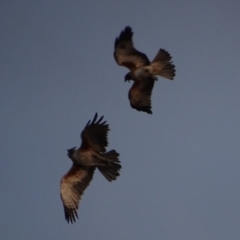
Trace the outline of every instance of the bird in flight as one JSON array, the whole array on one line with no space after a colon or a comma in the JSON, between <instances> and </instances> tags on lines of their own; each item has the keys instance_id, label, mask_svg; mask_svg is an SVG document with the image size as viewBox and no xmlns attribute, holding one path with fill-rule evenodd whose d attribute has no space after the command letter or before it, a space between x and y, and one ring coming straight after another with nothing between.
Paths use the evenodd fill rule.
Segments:
<instances>
[{"instance_id":1,"label":"bird in flight","mask_svg":"<svg viewBox=\"0 0 240 240\"><path fill-rule=\"evenodd\" d=\"M78 217L77 211L81 197L85 189L86 189L93 177L94 172L96 168L99 170L108 181L116 180L116 178L120 175L119 170L120 172L121 167L119 159L119 154L114 150L106 152L106 148L108 144L107 134L110 129L108 124L103 120L103 116L98 119L97 112L92 121L89 120L82 132L81 135L82 142L80 148L76 149L76 147L68 149L68 156L72 161L72 166L68 172L61 178L60 189L60 193L63 204L65 216L66 221L73 223Z\"/></svg>"},{"instance_id":2,"label":"bird in flight","mask_svg":"<svg viewBox=\"0 0 240 240\"><path fill-rule=\"evenodd\" d=\"M151 63L145 53L143 53L135 49L132 38L133 36L133 32L130 26L127 26L120 34L115 40L114 51L114 57L118 65L127 67L130 71L125 76L125 82L131 80L135 81L129 91L128 96L130 103L131 107L139 111L147 112L148 114L152 114L151 105L151 98L152 90L154 86L154 82L158 79L156 76L160 76L168 79L173 81L175 74L175 67L171 61L172 57L166 50L160 49L155 57Z\"/></svg>"}]
</instances>

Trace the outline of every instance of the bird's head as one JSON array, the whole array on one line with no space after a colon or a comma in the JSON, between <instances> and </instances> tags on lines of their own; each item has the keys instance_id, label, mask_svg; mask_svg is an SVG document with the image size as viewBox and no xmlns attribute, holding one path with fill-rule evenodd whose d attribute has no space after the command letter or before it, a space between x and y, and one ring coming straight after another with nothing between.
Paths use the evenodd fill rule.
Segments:
<instances>
[{"instance_id":1,"label":"bird's head","mask_svg":"<svg viewBox=\"0 0 240 240\"><path fill-rule=\"evenodd\" d=\"M73 155L75 151L76 147L72 147L74 148L71 148L67 150L68 154L68 157L71 158L72 158Z\"/></svg>"},{"instance_id":2,"label":"bird's head","mask_svg":"<svg viewBox=\"0 0 240 240\"><path fill-rule=\"evenodd\" d=\"M126 74L125 77L125 82L127 81L131 82L129 81L132 80L132 73L130 72Z\"/></svg>"}]
</instances>

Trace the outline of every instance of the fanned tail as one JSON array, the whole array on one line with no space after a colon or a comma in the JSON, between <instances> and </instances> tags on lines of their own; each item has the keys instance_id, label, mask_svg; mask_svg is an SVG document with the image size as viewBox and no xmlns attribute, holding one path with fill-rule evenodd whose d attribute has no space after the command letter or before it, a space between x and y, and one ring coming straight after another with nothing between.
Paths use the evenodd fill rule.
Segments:
<instances>
[{"instance_id":1,"label":"fanned tail","mask_svg":"<svg viewBox=\"0 0 240 240\"><path fill-rule=\"evenodd\" d=\"M171 62L172 57L171 56L168 52L163 49L160 49L151 64L152 70L152 74L154 75L158 75L165 78L172 80L174 79L175 75L175 67L172 61Z\"/></svg>"},{"instance_id":2,"label":"fanned tail","mask_svg":"<svg viewBox=\"0 0 240 240\"><path fill-rule=\"evenodd\" d=\"M99 171L100 171L107 180L111 182L112 180L116 180L116 178L120 175L119 171L120 172L121 167L119 159L118 160L119 155L115 150L111 150L111 151L105 153L101 153L101 158L105 164L105 166L98 166Z\"/></svg>"}]
</instances>

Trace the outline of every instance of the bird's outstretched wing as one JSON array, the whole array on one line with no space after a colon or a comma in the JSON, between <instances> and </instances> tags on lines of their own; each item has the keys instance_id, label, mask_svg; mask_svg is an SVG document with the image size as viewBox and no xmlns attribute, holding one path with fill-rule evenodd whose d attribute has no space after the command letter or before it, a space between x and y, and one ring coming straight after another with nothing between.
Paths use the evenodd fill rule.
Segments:
<instances>
[{"instance_id":1,"label":"bird's outstretched wing","mask_svg":"<svg viewBox=\"0 0 240 240\"><path fill-rule=\"evenodd\" d=\"M142 66L151 64L147 56L143 53L135 49L133 43L132 38L133 34L132 30L130 26L127 26L120 34L115 40L114 51L114 57L118 65L126 67L132 71L133 71Z\"/></svg>"},{"instance_id":2,"label":"bird's outstretched wing","mask_svg":"<svg viewBox=\"0 0 240 240\"><path fill-rule=\"evenodd\" d=\"M79 202L84 191L86 189L93 177L95 167L83 167L77 166L73 164L73 165L66 175L63 176L61 180L60 189L61 198L63 203L65 216L66 221L71 223L75 222L76 218L78 218L77 210L79 205Z\"/></svg>"},{"instance_id":3,"label":"bird's outstretched wing","mask_svg":"<svg viewBox=\"0 0 240 240\"><path fill-rule=\"evenodd\" d=\"M144 79L140 81L134 81L134 82L130 90L129 91L129 95L128 95L130 102L131 107L139 111L147 112L148 114L152 114L151 105L151 96L152 90L154 86L155 78L147 78L149 79Z\"/></svg>"},{"instance_id":4,"label":"bird's outstretched wing","mask_svg":"<svg viewBox=\"0 0 240 240\"><path fill-rule=\"evenodd\" d=\"M97 121L98 116L97 112L92 120L93 121L89 120L81 134L82 142L80 149L81 151L85 151L91 149L97 152L105 152L106 150L106 146L108 145L108 141L107 134L109 130L109 126L110 125L106 124L106 121L102 121L104 116L100 117Z\"/></svg>"}]
</instances>

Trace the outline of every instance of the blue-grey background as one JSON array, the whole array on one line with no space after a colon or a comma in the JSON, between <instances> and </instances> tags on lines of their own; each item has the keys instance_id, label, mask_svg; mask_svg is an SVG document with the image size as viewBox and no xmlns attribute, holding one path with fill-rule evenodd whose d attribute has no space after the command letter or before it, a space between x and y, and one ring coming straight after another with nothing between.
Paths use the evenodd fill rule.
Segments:
<instances>
[{"instance_id":1,"label":"blue-grey background","mask_svg":"<svg viewBox=\"0 0 240 240\"><path fill-rule=\"evenodd\" d=\"M34 0L10 1L2 0L0 4L0 106L1 158L0 175L0 239L9 240L27 239L42 240L63 239L136 240L157 239L180 240L240 240L240 143L240 94L240 30L239 1L148 0L94 1L38 1ZM61 177L72 165L66 154L66 149L80 144L79 135L88 120L92 118L95 112L105 116L110 125L109 149L115 149L121 154L122 172L117 181L108 183L98 171L82 199L79 211L79 219L73 226L65 222L62 204L59 195L59 182ZM127 96L131 84L124 82L124 76L128 70L117 65L113 58L113 46L115 38L126 25L133 27L135 47L153 59L159 48L163 48L170 52L176 65L177 73L174 82L159 78L152 95L153 115L135 111L130 107Z\"/></svg>"}]
</instances>

